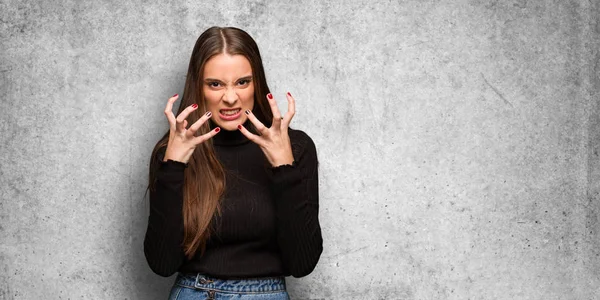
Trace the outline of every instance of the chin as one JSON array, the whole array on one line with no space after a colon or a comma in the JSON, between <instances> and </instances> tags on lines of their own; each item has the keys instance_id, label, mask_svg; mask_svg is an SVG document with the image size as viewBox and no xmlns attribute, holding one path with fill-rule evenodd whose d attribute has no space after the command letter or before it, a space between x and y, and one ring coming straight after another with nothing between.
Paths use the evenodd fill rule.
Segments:
<instances>
[{"instance_id":1,"label":"chin","mask_svg":"<svg viewBox=\"0 0 600 300\"><path fill-rule=\"evenodd\" d=\"M215 122L217 126L219 126L222 130L226 130L231 131L238 130L237 126L239 125L237 124L243 124L245 120L237 119L239 120L227 121Z\"/></svg>"},{"instance_id":2,"label":"chin","mask_svg":"<svg viewBox=\"0 0 600 300\"><path fill-rule=\"evenodd\" d=\"M220 125L219 127L224 130L231 131L235 131L233 130L237 131L238 129L236 124L229 124L222 126Z\"/></svg>"}]
</instances>

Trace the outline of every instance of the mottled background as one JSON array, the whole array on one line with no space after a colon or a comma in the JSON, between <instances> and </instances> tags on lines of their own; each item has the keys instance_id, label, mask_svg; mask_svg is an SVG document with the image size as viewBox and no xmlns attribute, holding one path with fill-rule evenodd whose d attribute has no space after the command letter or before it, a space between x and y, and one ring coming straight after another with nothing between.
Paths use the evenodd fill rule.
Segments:
<instances>
[{"instance_id":1,"label":"mottled background","mask_svg":"<svg viewBox=\"0 0 600 300\"><path fill-rule=\"evenodd\" d=\"M316 143L320 162L320 217L324 238L324 251L316 270L307 277L287 280L292 299L600 299L600 126L599 107L600 85L600 5L598 0L544 1L306 1L160 1L18 1L0 0L0 196L0 299L165 299L175 277L163 278L151 272L145 261L142 245L149 207L144 196L150 150L168 128L163 112L168 96L182 91L190 53L199 34L212 25L241 27L255 38L261 50L271 90L278 100L289 90L297 99L297 113L291 126L306 131Z\"/></svg>"}]
</instances>

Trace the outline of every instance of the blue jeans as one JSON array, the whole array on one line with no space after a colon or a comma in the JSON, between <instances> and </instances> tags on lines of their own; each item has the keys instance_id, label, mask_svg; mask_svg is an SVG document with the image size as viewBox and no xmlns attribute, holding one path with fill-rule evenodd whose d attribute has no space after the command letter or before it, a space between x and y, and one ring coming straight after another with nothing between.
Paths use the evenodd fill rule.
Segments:
<instances>
[{"instance_id":1,"label":"blue jeans","mask_svg":"<svg viewBox=\"0 0 600 300\"><path fill-rule=\"evenodd\" d=\"M245 299L250 300L254 299L269 300L289 300L289 296L286 289L285 277L270 277L229 280L225 279L220 279L200 274L188 274L178 273L178 274L169 295L169 300L185 300L192 299L196 300L213 299L217 300L228 299Z\"/></svg>"}]
</instances>

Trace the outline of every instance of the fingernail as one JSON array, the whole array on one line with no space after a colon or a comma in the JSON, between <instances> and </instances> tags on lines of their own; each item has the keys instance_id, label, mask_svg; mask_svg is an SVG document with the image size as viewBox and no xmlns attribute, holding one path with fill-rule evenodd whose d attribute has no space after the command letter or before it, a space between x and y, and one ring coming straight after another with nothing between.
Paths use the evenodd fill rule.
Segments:
<instances>
[{"instance_id":1,"label":"fingernail","mask_svg":"<svg viewBox=\"0 0 600 300\"><path fill-rule=\"evenodd\" d=\"M177 93L172 96L173 97L175 97L179 95Z\"/></svg>"},{"instance_id":2,"label":"fingernail","mask_svg":"<svg viewBox=\"0 0 600 300\"><path fill-rule=\"evenodd\" d=\"M246 110L245 112L248 116L250 114L250 110Z\"/></svg>"},{"instance_id":3,"label":"fingernail","mask_svg":"<svg viewBox=\"0 0 600 300\"><path fill-rule=\"evenodd\" d=\"M195 103L193 104L192 105L193 108L197 108L199 106Z\"/></svg>"},{"instance_id":4,"label":"fingernail","mask_svg":"<svg viewBox=\"0 0 600 300\"><path fill-rule=\"evenodd\" d=\"M214 129L216 131L214 132L218 132L216 133L220 132L220 127L218 127Z\"/></svg>"},{"instance_id":5,"label":"fingernail","mask_svg":"<svg viewBox=\"0 0 600 300\"><path fill-rule=\"evenodd\" d=\"M290 92L288 92L286 93L290 96L292 96Z\"/></svg>"},{"instance_id":6,"label":"fingernail","mask_svg":"<svg viewBox=\"0 0 600 300\"><path fill-rule=\"evenodd\" d=\"M207 117L211 117L212 114L209 110L206 114Z\"/></svg>"},{"instance_id":7,"label":"fingernail","mask_svg":"<svg viewBox=\"0 0 600 300\"><path fill-rule=\"evenodd\" d=\"M273 99L273 97L271 93L268 93L267 96L269 99Z\"/></svg>"},{"instance_id":8,"label":"fingernail","mask_svg":"<svg viewBox=\"0 0 600 300\"><path fill-rule=\"evenodd\" d=\"M237 126L240 131L242 129L242 125L241 124Z\"/></svg>"}]
</instances>

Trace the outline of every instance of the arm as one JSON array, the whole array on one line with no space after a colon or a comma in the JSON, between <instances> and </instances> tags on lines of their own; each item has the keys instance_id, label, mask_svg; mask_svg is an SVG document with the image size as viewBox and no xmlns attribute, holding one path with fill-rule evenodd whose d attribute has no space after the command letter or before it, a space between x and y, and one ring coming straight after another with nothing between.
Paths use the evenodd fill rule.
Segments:
<instances>
[{"instance_id":1,"label":"arm","mask_svg":"<svg viewBox=\"0 0 600 300\"><path fill-rule=\"evenodd\" d=\"M295 277L302 277L311 273L315 268L323 249L321 230L318 218L319 201L318 186L318 160L315 145L308 135L298 130L290 130L290 134L295 160L294 164L269 168L268 172L271 182L271 188L276 208L277 230L277 238L285 268Z\"/></svg>"},{"instance_id":2,"label":"arm","mask_svg":"<svg viewBox=\"0 0 600 300\"><path fill-rule=\"evenodd\" d=\"M168 277L175 273L183 263L185 258L182 245L183 239L183 214L182 216L184 171L186 166L184 163L171 160L163 163L164 150L157 153L157 164L156 179L154 183L154 189L150 188L150 211L148 221L148 225L144 241L144 253L147 261L152 271L161 276Z\"/></svg>"}]
</instances>

